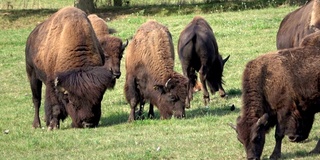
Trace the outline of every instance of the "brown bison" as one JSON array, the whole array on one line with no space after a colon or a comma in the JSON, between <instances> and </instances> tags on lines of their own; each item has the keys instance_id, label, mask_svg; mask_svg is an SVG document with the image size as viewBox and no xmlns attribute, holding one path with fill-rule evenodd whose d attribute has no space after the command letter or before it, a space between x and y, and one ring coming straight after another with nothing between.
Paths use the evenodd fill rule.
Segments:
<instances>
[{"instance_id":1,"label":"brown bison","mask_svg":"<svg viewBox=\"0 0 320 160\"><path fill-rule=\"evenodd\" d=\"M222 78L222 74L224 65L230 56L223 60L218 50L218 46L212 29L209 25L206 20L201 17L196 16L185 28L181 33L179 38L178 45L178 52L182 67L183 71L183 74L189 78L188 89L188 101L192 100L192 95L193 89L196 84L197 77L195 71L199 72L200 78L202 85L204 104L207 106L210 99L209 94L207 88L207 84L212 94L219 90L221 98L226 95L224 90L222 86L223 81Z\"/></svg>"},{"instance_id":2,"label":"brown bison","mask_svg":"<svg viewBox=\"0 0 320 160\"><path fill-rule=\"evenodd\" d=\"M135 120L135 111L138 104L142 105L146 101L151 102L149 103L158 107L162 119L170 118L172 115L179 118L185 116L185 106L190 104L186 101L187 95L187 78L173 70L174 66L174 49L171 35L168 29L164 26L155 21L148 21L141 26L137 31L128 46L127 49L125 61L126 73L126 80L124 89L126 98L131 107L131 111L128 120L129 122Z\"/></svg>"},{"instance_id":3,"label":"brown bison","mask_svg":"<svg viewBox=\"0 0 320 160\"><path fill-rule=\"evenodd\" d=\"M320 48L320 32L316 32L306 37L300 47L281 50L263 55L247 63L246 67L243 74L242 85L242 101L243 105L241 109L241 114L238 118L236 128L239 141L244 145L247 157L247 159L260 159L263 149L265 141L265 136L272 127L276 126L275 134L276 144L273 152L269 159L278 159L281 155L281 145L284 135L288 135L290 141L297 142L303 141L307 138L312 127L315 113L320 111L320 56L319 52ZM312 152L315 153L320 153L320 142Z\"/></svg>"},{"instance_id":4,"label":"brown bison","mask_svg":"<svg viewBox=\"0 0 320 160\"><path fill-rule=\"evenodd\" d=\"M289 48L298 47L302 40L305 36L316 31L320 29L320 1L318 0L314 0L309 2L300 8L288 14L282 21L279 28L277 35L276 43L277 45L277 49L282 49Z\"/></svg>"},{"instance_id":5,"label":"brown bison","mask_svg":"<svg viewBox=\"0 0 320 160\"><path fill-rule=\"evenodd\" d=\"M98 39L101 46L104 51L104 54L107 62L109 59L109 62L104 64L106 67L110 69L113 74L116 78L119 78L121 74L120 69L120 62L122 58L123 54L123 52L128 43L129 42L123 43L121 39L117 37L110 35L109 29L105 21L94 14L90 14L88 17L92 25Z\"/></svg>"},{"instance_id":6,"label":"brown bison","mask_svg":"<svg viewBox=\"0 0 320 160\"><path fill-rule=\"evenodd\" d=\"M103 66L105 62L105 56L86 14L82 11L73 7L67 7L60 10L54 14L45 21L37 26L30 34L28 38L25 51L26 55L26 70L30 83L32 94L32 98L35 109L33 128L41 127L39 116L39 111L41 100L42 83L46 84L45 97L45 119L48 129L52 129L59 128L60 120L64 120L69 114L72 120L72 127L80 128L85 127L93 127L98 125L101 115L101 101L107 88L114 86L114 78L111 72Z\"/></svg>"}]
</instances>

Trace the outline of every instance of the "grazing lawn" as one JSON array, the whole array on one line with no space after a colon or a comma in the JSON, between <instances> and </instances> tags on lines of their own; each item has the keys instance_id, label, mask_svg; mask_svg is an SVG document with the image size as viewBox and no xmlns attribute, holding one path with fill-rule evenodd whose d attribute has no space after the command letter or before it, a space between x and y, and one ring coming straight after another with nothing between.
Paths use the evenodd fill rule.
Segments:
<instances>
[{"instance_id":1,"label":"grazing lawn","mask_svg":"<svg viewBox=\"0 0 320 160\"><path fill-rule=\"evenodd\" d=\"M46 128L33 130L32 125L34 111L31 97L31 93L25 70L25 58L24 51L26 39L34 27L56 11L55 9L30 10L9 12L4 10L0 10L0 109L0 154L1 159L131 159L222 159L230 160L245 159L246 154L242 145L237 139L235 131L227 124L234 123L239 115L241 104L241 81L242 73L247 62L262 54L276 49L275 38L279 24L285 15L298 7L282 7L219 13L213 12L182 14L178 13L168 16L162 13L149 14L138 12L127 14L99 13L100 16L107 20L107 24L118 31L115 35L125 40L131 38L138 27L149 19L154 19L167 26L172 34L175 47L176 48L179 35L182 30L192 19L196 15L201 15L208 21L215 33L221 55L225 57L231 55L229 60L226 64L224 72L225 89L228 95L228 99L222 99L217 94L211 97L211 101L208 108L204 107L201 92L196 93L194 99L191 103L191 108L186 111L187 117L182 119L159 120L159 113L156 108L156 118L152 120L139 120L132 123L127 123L130 108L124 97L123 89L125 78L124 58L122 62L122 75L113 90L108 90L105 94L102 103L102 117L98 128L90 129L74 129L70 127L71 119L67 118L61 125L61 129L50 132ZM317 116L308 140L304 143L290 143L286 137L283 141L282 152L282 159L319 159L320 155L310 155L306 154L316 145L320 128L319 117ZM275 142L273 128L267 136L262 159L267 159L272 152ZM175 70L182 73L180 63L176 52ZM41 120L45 118L42 104L41 109ZM233 111L229 110L233 104L237 108ZM46 124L42 121L42 126Z\"/></svg>"}]
</instances>

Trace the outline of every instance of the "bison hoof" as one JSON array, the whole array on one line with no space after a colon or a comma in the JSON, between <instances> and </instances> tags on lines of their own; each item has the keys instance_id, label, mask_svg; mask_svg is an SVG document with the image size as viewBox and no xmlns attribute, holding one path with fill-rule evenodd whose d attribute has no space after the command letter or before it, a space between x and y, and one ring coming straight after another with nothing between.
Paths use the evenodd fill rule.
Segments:
<instances>
[{"instance_id":1,"label":"bison hoof","mask_svg":"<svg viewBox=\"0 0 320 160\"><path fill-rule=\"evenodd\" d=\"M223 98L227 99L228 97L228 95L226 94L220 95L221 98Z\"/></svg>"},{"instance_id":2,"label":"bison hoof","mask_svg":"<svg viewBox=\"0 0 320 160\"><path fill-rule=\"evenodd\" d=\"M230 108L231 111L234 111L235 109L234 103Z\"/></svg>"},{"instance_id":3,"label":"bison hoof","mask_svg":"<svg viewBox=\"0 0 320 160\"><path fill-rule=\"evenodd\" d=\"M310 154L319 154L320 152L320 150L316 148L314 149L313 150L308 153Z\"/></svg>"},{"instance_id":4,"label":"bison hoof","mask_svg":"<svg viewBox=\"0 0 320 160\"><path fill-rule=\"evenodd\" d=\"M279 153L275 154L272 154L269 159L272 160L277 160L281 158L281 154Z\"/></svg>"}]
</instances>

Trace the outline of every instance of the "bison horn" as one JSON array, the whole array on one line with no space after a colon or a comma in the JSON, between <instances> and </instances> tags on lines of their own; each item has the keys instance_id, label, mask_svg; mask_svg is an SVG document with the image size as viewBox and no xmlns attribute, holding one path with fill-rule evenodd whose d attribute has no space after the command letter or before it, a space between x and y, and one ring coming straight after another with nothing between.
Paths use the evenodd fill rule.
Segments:
<instances>
[{"instance_id":1,"label":"bison horn","mask_svg":"<svg viewBox=\"0 0 320 160\"><path fill-rule=\"evenodd\" d=\"M258 126L262 125L266 125L268 123L268 119L269 117L267 113L266 112L263 116L258 119L257 124Z\"/></svg>"},{"instance_id":2,"label":"bison horn","mask_svg":"<svg viewBox=\"0 0 320 160\"><path fill-rule=\"evenodd\" d=\"M237 131L237 129L235 125L231 123L227 124L232 128Z\"/></svg>"},{"instance_id":3,"label":"bison horn","mask_svg":"<svg viewBox=\"0 0 320 160\"><path fill-rule=\"evenodd\" d=\"M128 44L128 39L125 41L127 42L122 44L122 48L120 49L124 50Z\"/></svg>"},{"instance_id":4,"label":"bison horn","mask_svg":"<svg viewBox=\"0 0 320 160\"><path fill-rule=\"evenodd\" d=\"M168 84L171 79L170 77L165 84L166 89L167 88Z\"/></svg>"},{"instance_id":5,"label":"bison horn","mask_svg":"<svg viewBox=\"0 0 320 160\"><path fill-rule=\"evenodd\" d=\"M68 94L68 91L63 87L58 86L59 82L58 77L56 77L54 81L54 86L56 87L59 92L63 92L63 94Z\"/></svg>"},{"instance_id":6,"label":"bison horn","mask_svg":"<svg viewBox=\"0 0 320 160\"><path fill-rule=\"evenodd\" d=\"M223 65L227 62L230 56L231 55L227 56L224 60L223 58Z\"/></svg>"}]
</instances>

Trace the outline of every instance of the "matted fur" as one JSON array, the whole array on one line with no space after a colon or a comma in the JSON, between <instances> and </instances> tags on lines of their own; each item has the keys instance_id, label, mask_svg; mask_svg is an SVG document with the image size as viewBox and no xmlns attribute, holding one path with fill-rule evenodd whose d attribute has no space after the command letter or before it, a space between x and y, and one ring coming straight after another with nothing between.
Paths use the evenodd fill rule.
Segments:
<instances>
[{"instance_id":1,"label":"matted fur","mask_svg":"<svg viewBox=\"0 0 320 160\"><path fill-rule=\"evenodd\" d=\"M106 69L101 69L105 61L105 56L89 20L84 12L74 7L65 7L52 15L45 21L37 26L29 35L26 46L26 68L31 87L35 109L35 114L33 127L40 127L39 109L41 100L41 95L42 81L46 86L46 93L45 105L46 123L49 129L55 128L59 127L60 120L62 120L69 114L73 120L72 127L84 127L88 126L92 127L97 125L100 118L101 102L104 92L113 80L110 71Z\"/></svg>"},{"instance_id":2,"label":"matted fur","mask_svg":"<svg viewBox=\"0 0 320 160\"><path fill-rule=\"evenodd\" d=\"M291 141L299 142L307 138L312 127L314 118L314 114L320 111L320 57L319 51L320 49L320 32L316 32L306 37L301 47L281 50L265 54L247 63L246 67L243 74L242 85L242 103L241 114L237 120L237 127L238 138L244 145L248 159L260 159L265 140L265 135L270 129L276 125L276 145L270 158L276 159L281 156L281 144L283 136L288 135ZM319 145L313 151L319 153Z\"/></svg>"},{"instance_id":3,"label":"matted fur","mask_svg":"<svg viewBox=\"0 0 320 160\"><path fill-rule=\"evenodd\" d=\"M169 118L173 115L177 117L183 117L185 113L184 114L187 92L186 88L187 82L187 78L173 70L174 66L174 49L171 35L168 29L164 26L155 21L148 21L139 28L128 46L126 54L126 78L125 89L126 98L131 107L131 112L129 118L129 122L135 119L134 113L138 103L144 103L145 100L157 106L160 112L161 118Z\"/></svg>"},{"instance_id":4,"label":"matted fur","mask_svg":"<svg viewBox=\"0 0 320 160\"><path fill-rule=\"evenodd\" d=\"M319 30L320 28L320 1L318 0L313 0L308 2L308 3L292 12L285 16L280 25L279 28L277 35L277 49L282 49L289 48L298 47L302 40L305 36Z\"/></svg>"},{"instance_id":5,"label":"matted fur","mask_svg":"<svg viewBox=\"0 0 320 160\"><path fill-rule=\"evenodd\" d=\"M106 26L106 22L103 19L99 17L95 14L90 14L89 16L88 14L88 19L89 19L92 25L92 26L94 29L97 36L97 37L101 37L105 35L109 34L109 28L107 24Z\"/></svg>"}]
</instances>

